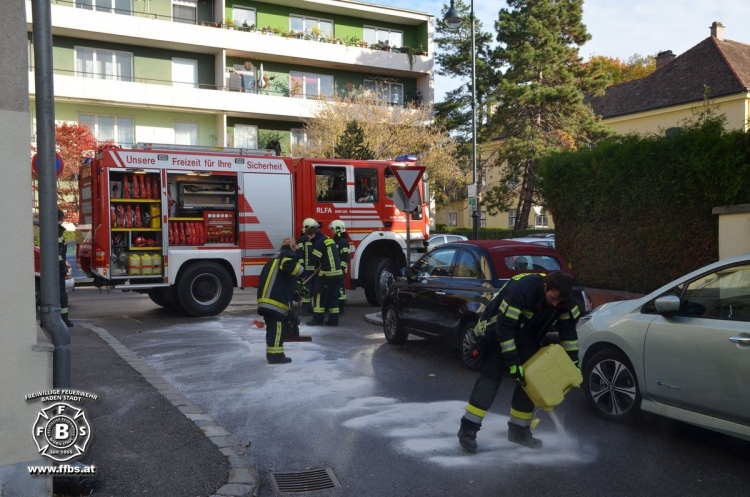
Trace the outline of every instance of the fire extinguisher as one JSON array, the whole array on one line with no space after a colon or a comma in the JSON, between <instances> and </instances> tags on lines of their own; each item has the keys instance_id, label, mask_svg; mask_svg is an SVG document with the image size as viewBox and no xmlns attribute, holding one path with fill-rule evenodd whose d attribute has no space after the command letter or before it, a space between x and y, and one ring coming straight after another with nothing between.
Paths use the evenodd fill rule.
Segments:
<instances>
[{"instance_id":1,"label":"fire extinguisher","mask_svg":"<svg viewBox=\"0 0 750 497\"><path fill-rule=\"evenodd\" d=\"M141 227L142 225L142 219L140 207L139 205L135 207L135 212L134 227Z\"/></svg>"},{"instance_id":2,"label":"fire extinguisher","mask_svg":"<svg viewBox=\"0 0 750 497\"><path fill-rule=\"evenodd\" d=\"M181 245L185 245L186 243L185 230L184 226L185 224L184 222L180 222L179 225L179 244Z\"/></svg>"},{"instance_id":3,"label":"fire extinguisher","mask_svg":"<svg viewBox=\"0 0 750 497\"><path fill-rule=\"evenodd\" d=\"M159 198L160 193L159 191L158 184L157 180L155 176L151 176L151 186L152 198L157 199L155 198Z\"/></svg>"},{"instance_id":4,"label":"fire extinguisher","mask_svg":"<svg viewBox=\"0 0 750 497\"><path fill-rule=\"evenodd\" d=\"M133 198L137 199L140 198L139 186L138 177L134 175L132 178L133 188Z\"/></svg>"},{"instance_id":5,"label":"fire extinguisher","mask_svg":"<svg viewBox=\"0 0 750 497\"><path fill-rule=\"evenodd\" d=\"M126 221L125 226L129 228L133 227L133 213L132 209L130 205L128 205L126 209Z\"/></svg>"},{"instance_id":6,"label":"fire extinguisher","mask_svg":"<svg viewBox=\"0 0 750 497\"><path fill-rule=\"evenodd\" d=\"M204 245L205 241L203 227L202 223L197 223L196 227L198 235L198 245Z\"/></svg>"},{"instance_id":7,"label":"fire extinguisher","mask_svg":"<svg viewBox=\"0 0 750 497\"><path fill-rule=\"evenodd\" d=\"M140 178L142 199L143 198L149 199L152 198L151 195L150 180L149 182L147 177L141 176Z\"/></svg>"},{"instance_id":8,"label":"fire extinguisher","mask_svg":"<svg viewBox=\"0 0 750 497\"><path fill-rule=\"evenodd\" d=\"M129 199L130 197L130 186L127 175L123 175L123 198Z\"/></svg>"},{"instance_id":9,"label":"fire extinguisher","mask_svg":"<svg viewBox=\"0 0 750 497\"><path fill-rule=\"evenodd\" d=\"M112 227L117 227L117 222L115 206L114 205L110 207L111 223Z\"/></svg>"}]
</instances>

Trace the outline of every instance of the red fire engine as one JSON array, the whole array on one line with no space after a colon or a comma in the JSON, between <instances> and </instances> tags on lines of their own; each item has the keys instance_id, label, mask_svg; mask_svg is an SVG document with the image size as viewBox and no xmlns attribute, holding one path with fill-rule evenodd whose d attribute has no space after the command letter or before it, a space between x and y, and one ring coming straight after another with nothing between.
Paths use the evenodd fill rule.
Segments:
<instances>
[{"instance_id":1,"label":"red fire engine","mask_svg":"<svg viewBox=\"0 0 750 497\"><path fill-rule=\"evenodd\" d=\"M262 266L277 251L284 237L299 237L304 218L316 218L326 233L331 220L344 220L351 243L349 288L363 287L369 304L379 305L397 269L406 266L407 238L411 254L423 250L429 227L426 185L419 184L419 206L410 214L408 239L406 214L397 209L391 196L398 186L391 169L409 164L401 162L277 157L270 151L147 144L137 144L132 150L105 146L80 168L80 222L91 225L91 234L79 248L81 268L100 286L148 294L154 302L198 317L220 314L230 302L235 288L256 287Z\"/></svg>"}]
</instances>

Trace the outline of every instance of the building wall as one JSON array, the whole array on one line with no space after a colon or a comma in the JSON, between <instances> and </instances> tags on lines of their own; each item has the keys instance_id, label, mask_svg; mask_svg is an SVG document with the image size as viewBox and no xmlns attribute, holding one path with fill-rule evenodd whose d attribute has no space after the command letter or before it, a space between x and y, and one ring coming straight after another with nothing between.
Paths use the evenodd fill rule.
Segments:
<instances>
[{"instance_id":1,"label":"building wall","mask_svg":"<svg viewBox=\"0 0 750 497\"><path fill-rule=\"evenodd\" d=\"M740 204L738 205L717 207L713 209L713 213L718 215L719 229L719 259L750 253L750 204Z\"/></svg>"},{"instance_id":2,"label":"building wall","mask_svg":"<svg viewBox=\"0 0 750 497\"><path fill-rule=\"evenodd\" d=\"M30 136L27 59L27 44L24 7L22 2L6 2L0 19L0 65L4 68L0 73L0 138L0 154L3 158L3 179L0 183L0 203L7 214L0 217L0 232L6 234L3 243L3 255L8 262L3 269L3 283L0 287L0 305L5 311L0 322L0 444L0 486L3 495L14 495L13 491L26 491L25 495L50 495L52 481L48 478L31 478L26 467L27 462L38 463L39 457L31 435L31 427L38 411L39 403L25 402L24 395L51 388L51 354L48 347L38 341L38 330L35 319L33 269L31 197Z\"/></svg>"},{"instance_id":3,"label":"building wall","mask_svg":"<svg viewBox=\"0 0 750 497\"><path fill-rule=\"evenodd\" d=\"M750 115L748 111L750 104L750 94L739 94L712 100L707 107L702 103L694 103L649 111L641 113L615 117L604 119L602 122L620 134L635 133L639 134L660 133L669 128L681 126L687 120L694 119L696 115L708 107L717 114L722 114L727 118L727 129L748 129L748 119Z\"/></svg>"}]
</instances>

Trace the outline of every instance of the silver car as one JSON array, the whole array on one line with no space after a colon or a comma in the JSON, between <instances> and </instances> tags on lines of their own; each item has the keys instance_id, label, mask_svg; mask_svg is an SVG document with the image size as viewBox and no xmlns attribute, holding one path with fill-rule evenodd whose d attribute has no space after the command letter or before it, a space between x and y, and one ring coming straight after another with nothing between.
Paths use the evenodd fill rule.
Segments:
<instances>
[{"instance_id":1,"label":"silver car","mask_svg":"<svg viewBox=\"0 0 750 497\"><path fill-rule=\"evenodd\" d=\"M604 304L579 320L578 331L586 398L600 416L610 420L624 422L633 421L640 409L744 439L750 440L750 254L722 260L695 271L639 299Z\"/></svg>"}]
</instances>

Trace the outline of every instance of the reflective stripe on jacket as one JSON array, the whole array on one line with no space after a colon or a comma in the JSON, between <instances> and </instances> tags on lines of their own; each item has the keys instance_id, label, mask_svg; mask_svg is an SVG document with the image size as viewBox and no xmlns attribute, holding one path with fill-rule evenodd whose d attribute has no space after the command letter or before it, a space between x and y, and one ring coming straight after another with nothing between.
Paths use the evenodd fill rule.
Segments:
<instances>
[{"instance_id":1,"label":"reflective stripe on jacket","mask_svg":"<svg viewBox=\"0 0 750 497\"><path fill-rule=\"evenodd\" d=\"M284 317L289 310L296 288L296 278L302 274L304 270L302 266L298 261L295 253L291 248L284 246L278 253L265 264L261 272L257 291L258 311L261 315L268 312Z\"/></svg>"}]
</instances>

